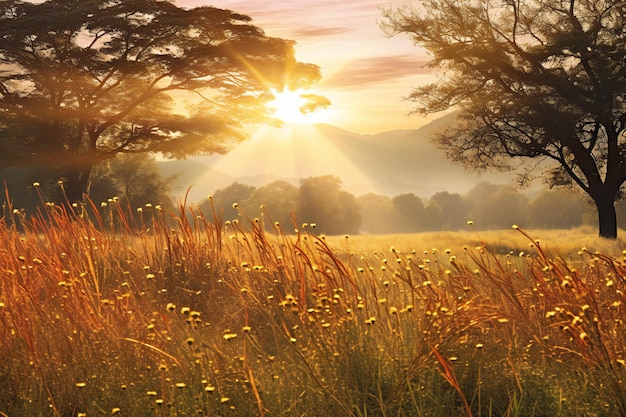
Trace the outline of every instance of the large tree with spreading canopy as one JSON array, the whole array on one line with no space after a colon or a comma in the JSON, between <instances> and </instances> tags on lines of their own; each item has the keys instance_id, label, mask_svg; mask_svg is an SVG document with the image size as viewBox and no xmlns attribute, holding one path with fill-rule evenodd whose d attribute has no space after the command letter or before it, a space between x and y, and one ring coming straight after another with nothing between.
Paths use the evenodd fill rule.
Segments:
<instances>
[{"instance_id":1,"label":"large tree with spreading canopy","mask_svg":"<svg viewBox=\"0 0 626 417\"><path fill-rule=\"evenodd\" d=\"M526 162L526 167L541 167L551 185L578 185L593 201L597 209L600 235L609 238L617 237L615 203L621 196L622 186L626 178L626 33L624 25L626 18L626 2L617 0L423 0L404 7L385 10L384 27L392 34L404 33L430 53L432 66L439 74L436 82L415 88L408 98L418 103L414 111L428 114L453 109L459 109L458 126L438 136L436 140L451 159L475 168L509 168L515 160L534 158L533 163Z\"/></svg>"},{"instance_id":2,"label":"large tree with spreading canopy","mask_svg":"<svg viewBox=\"0 0 626 417\"><path fill-rule=\"evenodd\" d=\"M71 202L79 200L87 189L90 171L95 164L121 153L160 152L173 158L202 153L224 152L243 138L242 126L249 123L267 121L268 112L263 104L273 98L271 90L304 87L320 78L318 66L299 62L295 59L294 42L268 36L245 15L212 7L179 8L170 1L154 0L52 0L36 3L13 0L0 0L0 166L31 165L53 169L65 182L65 190Z\"/></svg>"}]
</instances>

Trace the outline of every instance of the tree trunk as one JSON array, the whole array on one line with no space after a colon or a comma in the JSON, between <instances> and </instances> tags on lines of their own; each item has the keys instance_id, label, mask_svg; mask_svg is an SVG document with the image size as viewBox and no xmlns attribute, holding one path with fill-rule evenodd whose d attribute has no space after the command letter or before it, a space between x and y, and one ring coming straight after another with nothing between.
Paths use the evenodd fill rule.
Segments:
<instances>
[{"instance_id":1,"label":"tree trunk","mask_svg":"<svg viewBox=\"0 0 626 417\"><path fill-rule=\"evenodd\" d=\"M610 196L602 196L594 199L598 214L599 236L604 238L613 239L617 239L617 220L614 199Z\"/></svg>"},{"instance_id":2,"label":"tree trunk","mask_svg":"<svg viewBox=\"0 0 626 417\"><path fill-rule=\"evenodd\" d=\"M92 164L76 164L63 169L63 176L64 178L63 189L67 202L71 203L83 202L85 194L86 194L90 176L93 166Z\"/></svg>"}]
</instances>

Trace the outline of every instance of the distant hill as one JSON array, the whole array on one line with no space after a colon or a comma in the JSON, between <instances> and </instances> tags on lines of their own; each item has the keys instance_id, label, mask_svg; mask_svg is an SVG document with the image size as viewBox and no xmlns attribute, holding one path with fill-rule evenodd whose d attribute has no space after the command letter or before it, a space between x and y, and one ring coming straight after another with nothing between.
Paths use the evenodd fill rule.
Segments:
<instances>
[{"instance_id":1,"label":"distant hill","mask_svg":"<svg viewBox=\"0 0 626 417\"><path fill-rule=\"evenodd\" d=\"M344 189L356 195L361 195L370 192L392 196L402 193L414 193L422 197L428 197L439 191L446 191L463 193L481 181L504 183L511 181L512 175L494 174L478 176L448 162L443 152L431 142L434 132L454 121L454 115L446 115L416 130L397 130L368 135L357 134L326 124L314 125L322 139L325 147L317 147L309 141L293 137L288 145L276 146L270 137L263 139L256 138L256 143L238 145L230 154L198 157L178 161L163 161L159 163L163 176L178 175L173 183L175 195L183 195L189 186L193 185L190 192L190 200L195 201L203 199L209 194L236 181L257 187L279 179L297 185L302 178L327 174L336 175L342 179ZM341 155L342 160L333 165L332 156L320 154L322 149L332 149L334 155ZM275 164L269 167L261 164L265 160L281 158L284 152L284 164ZM287 168L291 154L295 155L298 170L297 174Z\"/></svg>"}]
</instances>

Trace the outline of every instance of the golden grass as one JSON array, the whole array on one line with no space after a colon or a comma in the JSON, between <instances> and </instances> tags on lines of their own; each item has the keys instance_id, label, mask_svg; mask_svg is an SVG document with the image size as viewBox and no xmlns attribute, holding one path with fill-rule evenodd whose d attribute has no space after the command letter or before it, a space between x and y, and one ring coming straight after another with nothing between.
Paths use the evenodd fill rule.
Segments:
<instances>
[{"instance_id":1,"label":"golden grass","mask_svg":"<svg viewBox=\"0 0 626 417\"><path fill-rule=\"evenodd\" d=\"M0 415L59 416L123 415L127 416L224 415L537 416L626 415L626 335L623 312L626 290L622 242L606 242L585 236L585 231L539 231L455 232L386 236L317 236L306 228L296 235L284 235L279 228L268 231L242 212L239 221L223 223L217 214L208 219L188 209L173 217L156 208L145 208L138 225L130 224L128 212L111 204L104 215L90 205L73 209L50 207L45 215L34 219L14 218L22 230L0 223L0 358Z\"/></svg>"},{"instance_id":2,"label":"golden grass","mask_svg":"<svg viewBox=\"0 0 626 417\"><path fill-rule=\"evenodd\" d=\"M482 230L446 231L405 234L371 235L367 234L343 236L330 236L326 238L333 247L339 250L356 250L360 252L371 252L388 250L392 246L402 252L422 253L450 249L457 253L461 252L467 248L475 248L486 244L496 254L532 252L532 243L528 238L512 229L502 230ZM612 240L599 237L594 229L590 226L583 226L577 228L564 230L560 229L531 229L526 231L534 240L538 240L547 249L557 254L567 258L574 256L583 248L593 252L599 252L614 256L620 256L621 252L626 249L626 231L621 230L618 239Z\"/></svg>"}]
</instances>

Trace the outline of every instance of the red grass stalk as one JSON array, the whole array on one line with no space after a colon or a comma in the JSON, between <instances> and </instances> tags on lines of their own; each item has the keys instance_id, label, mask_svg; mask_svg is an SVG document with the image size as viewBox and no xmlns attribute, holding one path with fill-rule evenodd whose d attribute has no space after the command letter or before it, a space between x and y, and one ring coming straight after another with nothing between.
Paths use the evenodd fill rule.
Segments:
<instances>
[{"instance_id":1,"label":"red grass stalk","mask_svg":"<svg viewBox=\"0 0 626 417\"><path fill-rule=\"evenodd\" d=\"M438 351L433 345L429 343L430 350L435 354L437 360L441 367L440 373L444 378L457 392L461 398L463 402L466 414L468 417L472 417L471 409L467 400L461 389L459 384L457 380L452 366Z\"/></svg>"}]
</instances>

